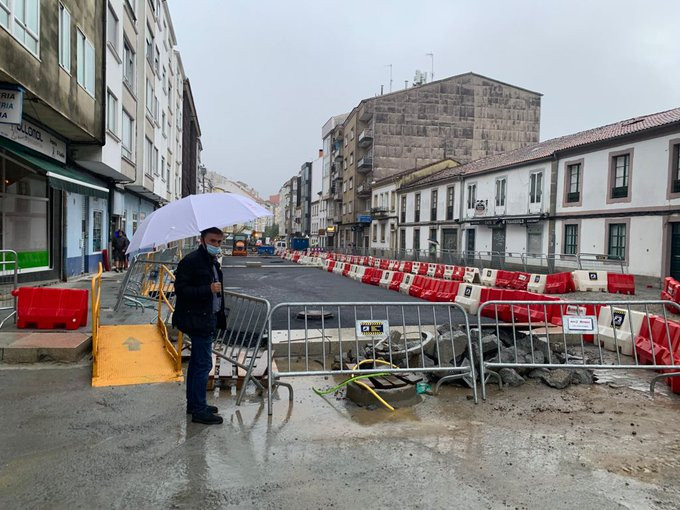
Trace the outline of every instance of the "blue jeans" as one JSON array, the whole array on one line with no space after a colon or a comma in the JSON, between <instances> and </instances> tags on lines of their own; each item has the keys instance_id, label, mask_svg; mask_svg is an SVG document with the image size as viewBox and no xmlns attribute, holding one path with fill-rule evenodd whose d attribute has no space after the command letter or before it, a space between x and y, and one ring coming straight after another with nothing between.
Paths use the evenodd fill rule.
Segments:
<instances>
[{"instance_id":1,"label":"blue jeans","mask_svg":"<svg viewBox=\"0 0 680 510\"><path fill-rule=\"evenodd\" d=\"M213 335L207 336L197 336L191 336L191 354L187 372L186 385L186 390L187 408L193 414L199 414L207 412L206 390L210 372L212 368L212 352Z\"/></svg>"}]
</instances>

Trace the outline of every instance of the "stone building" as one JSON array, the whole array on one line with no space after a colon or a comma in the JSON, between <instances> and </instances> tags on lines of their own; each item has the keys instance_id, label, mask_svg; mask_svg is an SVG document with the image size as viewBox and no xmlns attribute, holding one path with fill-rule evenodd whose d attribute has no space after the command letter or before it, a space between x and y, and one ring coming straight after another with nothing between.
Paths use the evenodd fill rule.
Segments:
<instances>
[{"instance_id":1,"label":"stone building","mask_svg":"<svg viewBox=\"0 0 680 510\"><path fill-rule=\"evenodd\" d=\"M338 242L339 246L368 247L371 218L371 189L373 182L402 171L450 158L460 163L464 163L538 142L539 136L541 94L472 73L466 73L430 83L363 100L350 112L342 126L342 137L333 148L332 170L341 182L342 205Z\"/></svg>"}]
</instances>

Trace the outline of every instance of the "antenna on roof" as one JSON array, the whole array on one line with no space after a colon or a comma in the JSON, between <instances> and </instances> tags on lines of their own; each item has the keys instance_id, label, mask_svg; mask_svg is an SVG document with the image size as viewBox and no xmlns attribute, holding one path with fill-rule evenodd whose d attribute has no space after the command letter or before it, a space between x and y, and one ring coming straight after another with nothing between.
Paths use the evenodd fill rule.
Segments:
<instances>
[{"instance_id":1,"label":"antenna on roof","mask_svg":"<svg viewBox=\"0 0 680 510\"><path fill-rule=\"evenodd\" d=\"M389 67L390 75L390 82L389 91L391 94L392 90L392 86L393 82L392 76L393 66L392 64L389 64L385 66L388 67Z\"/></svg>"},{"instance_id":2,"label":"antenna on roof","mask_svg":"<svg viewBox=\"0 0 680 510\"><path fill-rule=\"evenodd\" d=\"M431 59L431 75L430 77L431 81L434 81L434 53L432 52L428 53L426 53L426 56L429 56Z\"/></svg>"}]
</instances>

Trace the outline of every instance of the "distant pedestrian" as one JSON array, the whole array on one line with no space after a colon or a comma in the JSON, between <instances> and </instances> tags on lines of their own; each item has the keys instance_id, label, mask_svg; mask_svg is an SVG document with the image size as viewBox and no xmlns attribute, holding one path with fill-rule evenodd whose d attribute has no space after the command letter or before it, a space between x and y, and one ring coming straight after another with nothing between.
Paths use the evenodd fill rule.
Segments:
<instances>
[{"instance_id":1,"label":"distant pedestrian","mask_svg":"<svg viewBox=\"0 0 680 510\"><path fill-rule=\"evenodd\" d=\"M226 318L222 287L223 275L217 259L224 236L220 229L213 227L201 232L199 248L185 256L179 263L175 275L176 306L173 316L173 325L191 338L191 355L187 372L186 389L187 413L192 414L192 421L210 425L223 423L223 418L217 414L217 407L208 405L206 398L206 388L212 364L212 344L216 331L226 327Z\"/></svg>"},{"instance_id":2,"label":"distant pedestrian","mask_svg":"<svg viewBox=\"0 0 680 510\"><path fill-rule=\"evenodd\" d=\"M113 248L113 258L115 266L114 271L117 272L123 272L126 267L126 251L130 243L125 233L122 229L115 230L115 236L112 242Z\"/></svg>"}]
</instances>

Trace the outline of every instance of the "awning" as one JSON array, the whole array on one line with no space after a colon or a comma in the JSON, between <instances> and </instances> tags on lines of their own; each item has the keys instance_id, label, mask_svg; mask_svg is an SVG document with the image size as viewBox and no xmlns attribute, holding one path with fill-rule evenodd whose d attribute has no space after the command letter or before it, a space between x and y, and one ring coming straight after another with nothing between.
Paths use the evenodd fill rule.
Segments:
<instances>
[{"instance_id":1,"label":"awning","mask_svg":"<svg viewBox=\"0 0 680 510\"><path fill-rule=\"evenodd\" d=\"M61 165L57 162L33 153L20 145L4 138L0 137L0 147L28 162L38 170L44 172L47 177L49 186L55 189L101 198L108 198L109 190L105 187L105 183L94 178L80 171L70 167Z\"/></svg>"}]
</instances>

